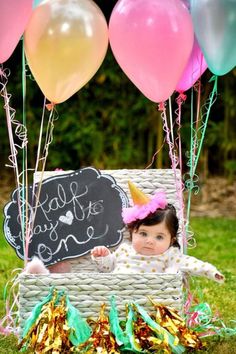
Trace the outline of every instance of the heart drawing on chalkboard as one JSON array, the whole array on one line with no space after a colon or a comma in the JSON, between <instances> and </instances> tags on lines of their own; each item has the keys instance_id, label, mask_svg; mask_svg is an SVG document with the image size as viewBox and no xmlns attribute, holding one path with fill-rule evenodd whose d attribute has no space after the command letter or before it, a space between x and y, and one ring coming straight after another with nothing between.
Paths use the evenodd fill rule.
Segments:
<instances>
[{"instance_id":1,"label":"heart drawing on chalkboard","mask_svg":"<svg viewBox=\"0 0 236 354\"><path fill-rule=\"evenodd\" d=\"M66 224L71 225L73 221L74 217L71 211L67 211L66 215L64 216L65 215L61 215L59 218L59 220L62 222Z\"/></svg>"}]
</instances>

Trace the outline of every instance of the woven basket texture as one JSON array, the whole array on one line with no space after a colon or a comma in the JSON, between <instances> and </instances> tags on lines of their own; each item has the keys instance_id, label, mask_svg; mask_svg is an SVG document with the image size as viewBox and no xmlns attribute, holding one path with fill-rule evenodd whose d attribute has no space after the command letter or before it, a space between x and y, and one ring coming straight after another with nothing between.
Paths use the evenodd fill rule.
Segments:
<instances>
[{"instance_id":1,"label":"woven basket texture","mask_svg":"<svg viewBox=\"0 0 236 354\"><path fill-rule=\"evenodd\" d=\"M151 304L147 297L149 296L159 303L181 310L182 304L182 274L132 274L132 276L125 274L107 274L99 273L91 261L90 254L71 260L72 269L72 273L41 275L28 275L22 274L20 277L19 300L20 322L20 330L23 329L25 319L29 316L32 309L37 302L41 301L43 297L47 295L49 290L53 286L59 290L65 290L71 300L72 304L76 306L84 317L97 317L102 303L106 303L109 310L109 301L111 295L115 295L120 315L124 318L125 312L125 303L131 301L135 301L142 305L148 310ZM178 214L180 210L179 201L177 197L176 188L176 184L181 189L181 183L180 172L169 169L151 170L152 169L145 170L135 169L131 170L124 169L120 170L108 170L100 172L113 176L120 187L123 188L130 198L127 181L130 180L136 184L146 194L151 195L154 191L159 190L165 191L169 202L175 205ZM53 176L66 172L53 172L44 172L44 179ZM39 181L41 174L35 174L35 182ZM180 219L180 230L183 226L183 220ZM182 245L181 235L180 231L179 242ZM124 239L129 236L125 233Z\"/></svg>"}]
</instances>

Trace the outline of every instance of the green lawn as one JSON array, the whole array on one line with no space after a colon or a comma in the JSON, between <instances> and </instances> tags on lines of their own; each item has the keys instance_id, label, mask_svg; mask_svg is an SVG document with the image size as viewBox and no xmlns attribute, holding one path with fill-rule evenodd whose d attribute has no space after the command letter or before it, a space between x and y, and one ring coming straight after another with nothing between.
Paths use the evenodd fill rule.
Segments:
<instances>
[{"instance_id":1,"label":"green lawn","mask_svg":"<svg viewBox=\"0 0 236 354\"><path fill-rule=\"evenodd\" d=\"M202 296L201 301L207 302L211 306L212 310L218 313L226 326L236 327L236 323L229 322L236 319L236 264L235 260L236 238L236 220L224 219L194 218L191 223L192 228L195 234L195 238L197 242L197 247L188 251L188 253L213 264L226 276L226 284L220 285L212 281L200 278L194 278L191 282L192 291L198 293ZM23 266L23 262L19 260L14 252L1 235L0 238L0 269L1 275L0 279L1 289L3 289L7 281L11 278L12 270ZM236 354L236 336L228 338L209 337L206 341L206 349L202 350L201 353L218 354ZM18 353L16 345L16 339L13 337L6 337L0 336L0 352L5 354ZM4 316L4 310L3 291L1 291L0 302L0 316Z\"/></svg>"}]
</instances>

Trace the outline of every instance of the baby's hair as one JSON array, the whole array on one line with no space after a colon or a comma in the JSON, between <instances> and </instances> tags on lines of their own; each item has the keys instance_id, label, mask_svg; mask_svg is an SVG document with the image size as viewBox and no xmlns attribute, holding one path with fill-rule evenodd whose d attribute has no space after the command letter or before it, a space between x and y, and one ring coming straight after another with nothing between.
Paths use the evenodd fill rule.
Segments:
<instances>
[{"instance_id":1,"label":"baby's hair","mask_svg":"<svg viewBox=\"0 0 236 354\"><path fill-rule=\"evenodd\" d=\"M163 221L165 221L166 226L170 233L171 234L172 246L181 248L177 240L177 234L179 227L179 222L176 214L176 210L174 206L171 204L167 204L165 208L163 209L157 209L154 213L150 213L147 217L141 220L136 220L126 225L130 233L130 234L132 238L132 233L133 231L137 231L141 225L148 226L150 226L158 224L162 222Z\"/></svg>"}]
</instances>

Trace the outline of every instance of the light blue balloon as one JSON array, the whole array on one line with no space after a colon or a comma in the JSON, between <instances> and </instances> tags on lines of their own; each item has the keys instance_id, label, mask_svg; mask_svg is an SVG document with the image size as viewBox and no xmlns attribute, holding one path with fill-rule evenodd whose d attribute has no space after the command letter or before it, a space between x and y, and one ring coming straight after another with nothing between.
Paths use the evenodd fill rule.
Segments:
<instances>
[{"instance_id":1,"label":"light blue balloon","mask_svg":"<svg viewBox=\"0 0 236 354\"><path fill-rule=\"evenodd\" d=\"M43 0L33 0L33 8L37 7Z\"/></svg>"},{"instance_id":2,"label":"light blue balloon","mask_svg":"<svg viewBox=\"0 0 236 354\"><path fill-rule=\"evenodd\" d=\"M227 73L235 67L236 63L236 0L190 0L190 10L193 21L195 33L209 68L211 72L217 75L223 75Z\"/></svg>"}]
</instances>

